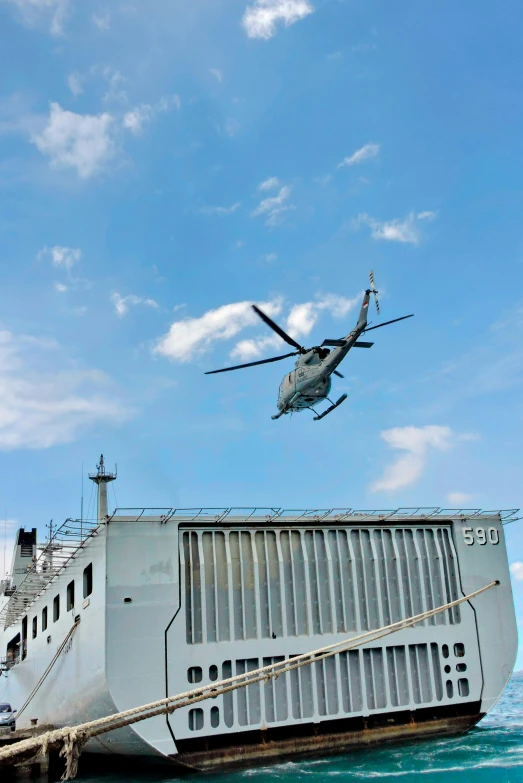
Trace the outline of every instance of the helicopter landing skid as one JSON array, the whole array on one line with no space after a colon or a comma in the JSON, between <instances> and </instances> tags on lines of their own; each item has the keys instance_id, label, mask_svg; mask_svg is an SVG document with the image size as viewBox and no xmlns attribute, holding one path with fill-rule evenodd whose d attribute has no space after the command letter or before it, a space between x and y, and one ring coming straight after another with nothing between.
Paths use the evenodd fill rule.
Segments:
<instances>
[{"instance_id":1,"label":"helicopter landing skid","mask_svg":"<svg viewBox=\"0 0 523 783\"><path fill-rule=\"evenodd\" d=\"M321 420L323 418L335 409L347 398L348 394L343 394L340 398L322 413L316 416L312 419L315 421Z\"/></svg>"}]
</instances>

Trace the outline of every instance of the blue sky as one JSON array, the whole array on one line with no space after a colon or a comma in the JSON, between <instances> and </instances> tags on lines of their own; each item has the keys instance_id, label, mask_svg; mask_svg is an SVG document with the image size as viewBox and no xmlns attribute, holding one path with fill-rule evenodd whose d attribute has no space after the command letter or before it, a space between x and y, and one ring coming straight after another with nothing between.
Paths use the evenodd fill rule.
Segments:
<instances>
[{"instance_id":1,"label":"blue sky","mask_svg":"<svg viewBox=\"0 0 523 783\"><path fill-rule=\"evenodd\" d=\"M523 56L520 44L522 5L427 0L420 4L348 0L158 0L154 3L60 0L3 0L0 4L0 262L2 267L0 342L0 454L3 480L0 508L11 524L38 525L79 513L82 469L92 469L101 450L120 467L115 496L120 506L240 506L389 508L419 506L514 508L521 507L523 354L522 251ZM288 351L249 311L256 301L308 346L349 332L371 267L380 290L383 320L414 312L416 318L375 333L373 350L350 353L332 394L348 393L344 406L318 424L307 412L273 422L278 384L292 361L218 376L204 376L205 370ZM518 522L506 528L519 623L523 626L523 527Z\"/></svg>"}]
</instances>

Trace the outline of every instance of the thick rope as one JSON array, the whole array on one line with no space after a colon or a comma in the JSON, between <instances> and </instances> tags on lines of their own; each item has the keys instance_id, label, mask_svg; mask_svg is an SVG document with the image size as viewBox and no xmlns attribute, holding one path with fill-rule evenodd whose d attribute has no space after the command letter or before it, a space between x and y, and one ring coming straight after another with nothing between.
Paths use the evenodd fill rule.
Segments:
<instances>
[{"instance_id":1,"label":"thick rope","mask_svg":"<svg viewBox=\"0 0 523 783\"><path fill-rule=\"evenodd\" d=\"M43 747L54 749L61 747L60 754L66 758L66 769L62 780L71 780L76 776L81 750L89 738L162 714L170 714L176 710L210 698L218 696L261 681L267 681L284 673L375 641L397 631L418 624L424 620L450 609L479 595L494 586L499 585L499 581L494 581L465 596L436 608L400 621L289 659L189 691L79 725L50 731L42 735L10 745L0 750L0 762L14 759L18 756L43 752Z\"/></svg>"},{"instance_id":2,"label":"thick rope","mask_svg":"<svg viewBox=\"0 0 523 783\"><path fill-rule=\"evenodd\" d=\"M17 721L20 717L20 716L25 710L45 680L65 647L70 638L79 624L80 620L77 620L72 626L47 668L21 708L17 713Z\"/></svg>"}]
</instances>

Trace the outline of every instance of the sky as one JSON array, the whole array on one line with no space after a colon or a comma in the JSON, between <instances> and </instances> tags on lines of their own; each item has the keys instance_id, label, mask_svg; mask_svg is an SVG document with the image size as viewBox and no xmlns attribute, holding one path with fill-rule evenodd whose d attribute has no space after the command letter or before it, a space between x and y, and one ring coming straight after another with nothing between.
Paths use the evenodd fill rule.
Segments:
<instances>
[{"instance_id":1,"label":"sky","mask_svg":"<svg viewBox=\"0 0 523 783\"><path fill-rule=\"evenodd\" d=\"M523 188L523 51L520 44L523 9L518 1L391 3L381 0L157 0L153 4L127 0L0 0L0 460L2 468L0 507L6 551L17 526L38 527L72 516L94 513L92 486L87 478L102 451L109 466L118 463L118 480L111 485L111 504L126 507L398 508L419 507L509 509L522 507L523 365ZM414 312L415 318L375 332L373 349L349 353L331 396L349 395L345 403L319 423L307 411L272 422L279 384L294 360L207 377L205 371L289 352L289 348L252 313L255 302L307 347L348 334L355 322L370 269L374 270L383 321ZM523 631L523 521L505 527L518 621Z\"/></svg>"}]
</instances>

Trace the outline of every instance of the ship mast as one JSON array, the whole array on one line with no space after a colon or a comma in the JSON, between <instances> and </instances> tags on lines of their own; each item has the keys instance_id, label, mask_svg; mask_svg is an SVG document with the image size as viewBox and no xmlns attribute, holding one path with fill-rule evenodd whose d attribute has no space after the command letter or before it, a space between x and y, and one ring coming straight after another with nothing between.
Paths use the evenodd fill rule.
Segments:
<instances>
[{"instance_id":1,"label":"ship mast","mask_svg":"<svg viewBox=\"0 0 523 783\"><path fill-rule=\"evenodd\" d=\"M89 474L89 479L93 481L98 487L98 494L97 515L98 523L106 520L108 516L108 511L107 488L108 483L114 481L117 477L116 467L114 473L107 473L105 467L103 453L100 457L99 463L97 466L97 473L93 474Z\"/></svg>"}]
</instances>

